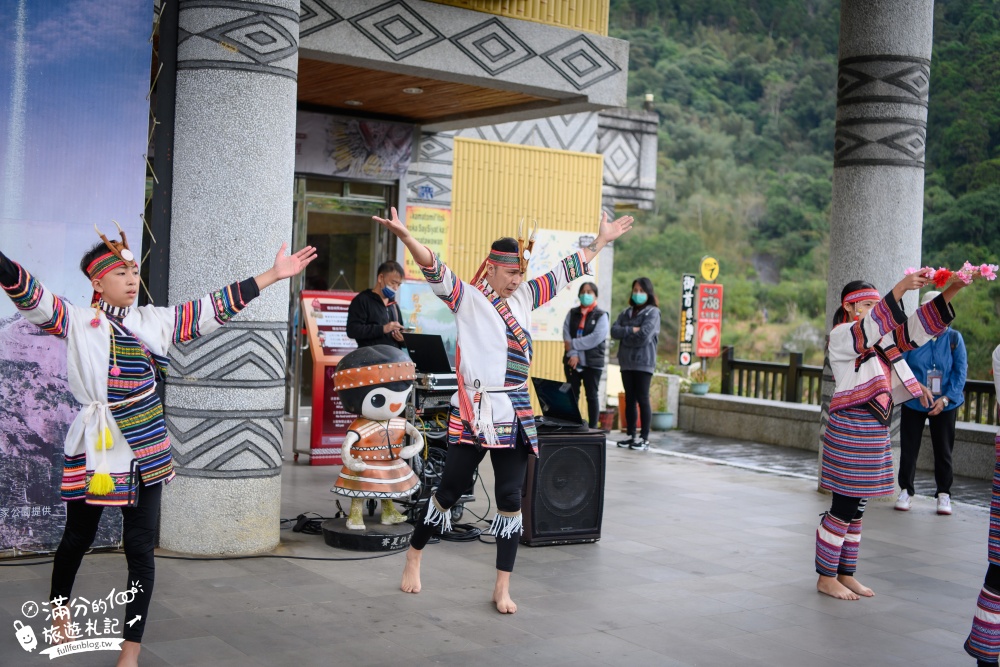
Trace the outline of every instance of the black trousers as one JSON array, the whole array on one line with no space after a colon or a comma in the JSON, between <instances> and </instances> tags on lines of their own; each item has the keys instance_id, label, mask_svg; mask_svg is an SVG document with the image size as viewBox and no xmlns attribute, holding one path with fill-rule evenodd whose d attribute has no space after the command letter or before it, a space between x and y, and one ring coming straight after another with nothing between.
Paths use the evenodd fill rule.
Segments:
<instances>
[{"instance_id":1,"label":"black trousers","mask_svg":"<svg viewBox=\"0 0 1000 667\"><path fill-rule=\"evenodd\" d=\"M901 489L907 490L910 495L914 495L914 476L925 423L929 420L934 457L934 470L936 485L936 495L942 493L950 494L950 489L953 479L952 451L953 451L958 410L954 409L942 412L935 416L929 416L928 413L915 410L903 405L900 412L900 467L898 475L898 483Z\"/></svg>"},{"instance_id":2,"label":"black trousers","mask_svg":"<svg viewBox=\"0 0 1000 667\"><path fill-rule=\"evenodd\" d=\"M856 520L861 520L867 503L867 499L845 496L834 492L829 514L846 523Z\"/></svg>"},{"instance_id":3,"label":"black trousers","mask_svg":"<svg viewBox=\"0 0 1000 667\"><path fill-rule=\"evenodd\" d=\"M139 589L132 601L126 604L122 635L126 641L141 642L154 584L155 572L154 552L161 502L162 482L148 486L140 484L137 507L122 507L124 549L128 567L128 579L125 590L137 583ZM67 502L67 517L65 530L54 557L50 594L50 600L59 597L66 598L66 606L71 601L73 585L84 554L93 544L104 507L87 504L83 499ZM142 617L130 627L126 623L137 616Z\"/></svg>"},{"instance_id":4,"label":"black trousers","mask_svg":"<svg viewBox=\"0 0 1000 667\"><path fill-rule=\"evenodd\" d=\"M522 492L530 449L518 426L519 434L516 447L507 449L489 449L466 445L453 445L449 447L440 485L433 496L446 511L451 509L471 483L477 468L489 450L495 481L495 498L497 509L506 512L518 512L521 508ZM497 553L496 569L512 573L520 535L516 534L509 537L496 536ZM422 517L417 523L410 543L413 548L423 550L436 527L425 524Z\"/></svg>"},{"instance_id":5,"label":"black trousers","mask_svg":"<svg viewBox=\"0 0 1000 667\"><path fill-rule=\"evenodd\" d=\"M647 440L649 435L651 417L650 388L652 373L640 371L622 370L621 374L624 386L626 405L626 412L625 416L628 436L636 435L636 421L638 415L641 425L641 432L640 436L643 440Z\"/></svg>"},{"instance_id":6,"label":"black trousers","mask_svg":"<svg viewBox=\"0 0 1000 667\"><path fill-rule=\"evenodd\" d=\"M603 368L597 368L577 367L576 370L564 364L564 370L567 381L571 386L575 399L579 401L580 384L583 383L588 409L588 420L590 428L597 428L599 423L600 402L598 395L599 385L603 372Z\"/></svg>"}]
</instances>

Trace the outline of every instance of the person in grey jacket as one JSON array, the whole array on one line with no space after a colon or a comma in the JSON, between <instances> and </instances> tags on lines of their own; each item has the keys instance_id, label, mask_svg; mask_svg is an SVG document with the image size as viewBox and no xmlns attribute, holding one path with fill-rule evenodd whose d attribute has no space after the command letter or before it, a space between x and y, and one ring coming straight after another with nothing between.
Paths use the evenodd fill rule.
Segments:
<instances>
[{"instance_id":1,"label":"person in grey jacket","mask_svg":"<svg viewBox=\"0 0 1000 667\"><path fill-rule=\"evenodd\" d=\"M605 364L606 345L609 332L609 314L597 307L598 288L593 282L584 282L580 287L578 295L581 305L570 310L565 319L563 329L563 336L566 352L564 356L564 370L567 381L572 388L575 398L579 401L579 389L582 381L587 399L589 427L597 429L600 406L598 395L599 385Z\"/></svg>"},{"instance_id":2,"label":"person in grey jacket","mask_svg":"<svg viewBox=\"0 0 1000 667\"><path fill-rule=\"evenodd\" d=\"M647 277L641 277L633 281L630 304L618 317L611 329L611 337L620 340L618 359L625 391L626 409L625 416L628 438L619 442L618 446L641 451L648 449L648 439L651 417L651 410L649 394L651 380L655 370L660 322L660 312L652 283ZM636 437L636 427L637 415L640 422L640 435Z\"/></svg>"}]
</instances>

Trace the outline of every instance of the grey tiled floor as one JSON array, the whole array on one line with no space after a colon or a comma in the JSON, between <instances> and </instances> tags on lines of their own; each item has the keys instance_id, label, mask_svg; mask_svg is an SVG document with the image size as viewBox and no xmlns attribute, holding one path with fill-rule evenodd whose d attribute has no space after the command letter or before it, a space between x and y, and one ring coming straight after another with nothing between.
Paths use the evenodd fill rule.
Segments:
<instances>
[{"instance_id":1,"label":"grey tiled floor","mask_svg":"<svg viewBox=\"0 0 1000 667\"><path fill-rule=\"evenodd\" d=\"M960 503L952 517L936 517L932 499L918 498L909 514L893 512L890 503L872 503L867 511L858 578L875 588L877 597L854 602L836 601L815 593L813 565L814 529L830 498L816 493L815 482L651 452L640 453L609 447L602 541L592 544L519 549L512 590L520 609L515 616L498 616L489 601L493 578L494 547L480 542L434 544L425 551L422 594L409 596L398 591L402 555L365 561L249 560L198 562L160 559L141 663L145 666L257 666L494 665L819 666L925 666L974 665L961 649L985 569L988 511ZM0 665L43 665L47 659L22 652L15 642L12 624L24 599L45 597L50 566L0 567L0 645ZM284 469L282 517L306 511L333 514L332 469L289 462ZM124 583L125 563L121 555L91 555L85 559L75 594L99 593ZM321 538L283 531L279 555L350 557L324 545ZM110 653L59 658L59 666L112 665ZM469 509L484 514L488 505L481 488ZM492 494L489 465L482 472Z\"/></svg>"}]
</instances>

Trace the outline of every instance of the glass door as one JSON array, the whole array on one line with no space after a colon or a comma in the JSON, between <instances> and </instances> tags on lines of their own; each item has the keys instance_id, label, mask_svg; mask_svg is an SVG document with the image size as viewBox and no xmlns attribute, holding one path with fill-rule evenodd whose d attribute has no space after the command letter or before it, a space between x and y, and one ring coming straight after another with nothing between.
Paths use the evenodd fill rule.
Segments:
<instances>
[{"instance_id":1,"label":"glass door","mask_svg":"<svg viewBox=\"0 0 1000 667\"><path fill-rule=\"evenodd\" d=\"M358 182L308 177L296 177L293 230L293 247L296 251L307 245L317 247L317 258L293 281L289 306L290 322L288 360L291 369L287 405L291 409L294 390L298 386L300 405L308 405L311 396L312 358L301 337L300 296L302 290L345 291L359 292L374 285L378 264L395 257L396 247L383 227L372 220L372 216L386 217L395 198L395 185L388 183Z\"/></svg>"}]
</instances>

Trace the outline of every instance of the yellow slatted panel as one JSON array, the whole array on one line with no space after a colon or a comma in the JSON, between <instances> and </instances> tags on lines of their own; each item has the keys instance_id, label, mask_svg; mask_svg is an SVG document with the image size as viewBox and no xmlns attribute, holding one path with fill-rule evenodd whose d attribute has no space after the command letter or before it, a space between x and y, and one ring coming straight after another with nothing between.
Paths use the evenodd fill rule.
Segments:
<instances>
[{"instance_id":1,"label":"yellow slatted panel","mask_svg":"<svg viewBox=\"0 0 1000 667\"><path fill-rule=\"evenodd\" d=\"M603 165L602 155L563 151L460 138L454 141L453 222L449 252L449 264L456 275L470 281L496 238L516 235L518 222L522 217L537 219L541 228L596 234L600 212ZM532 376L563 380L562 358L564 349L561 341L537 341L531 367ZM539 407L532 391L532 401L537 413Z\"/></svg>"},{"instance_id":2,"label":"yellow slatted panel","mask_svg":"<svg viewBox=\"0 0 1000 667\"><path fill-rule=\"evenodd\" d=\"M526 20L604 35L608 34L609 8L609 0L429 0L432 2L518 19Z\"/></svg>"}]
</instances>

